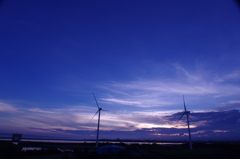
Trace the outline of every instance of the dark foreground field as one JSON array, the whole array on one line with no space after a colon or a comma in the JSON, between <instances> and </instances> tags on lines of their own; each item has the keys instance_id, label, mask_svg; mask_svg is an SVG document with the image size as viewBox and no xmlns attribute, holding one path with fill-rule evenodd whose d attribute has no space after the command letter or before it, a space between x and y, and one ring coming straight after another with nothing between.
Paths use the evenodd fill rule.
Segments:
<instances>
[{"instance_id":1,"label":"dark foreground field","mask_svg":"<svg viewBox=\"0 0 240 159\"><path fill-rule=\"evenodd\" d=\"M0 141L0 159L96 159L108 159L112 158L117 159L129 159L127 158L136 159L141 159L145 158L149 159L153 158L160 159L188 159L192 158L197 159L240 159L240 143L213 143L209 144L201 143L193 143L193 150L189 150L187 144L172 146L168 145L168 146L153 144L137 144L127 145L123 143L117 145L123 146L125 149L116 154L110 151L106 154L100 155L94 151L95 150L95 144L93 143L57 143L29 142L22 142L17 145L10 142L4 141ZM22 147L40 147L40 150L32 150L22 151ZM99 145L99 147L106 145L110 145L112 143L104 143Z\"/></svg>"}]
</instances>

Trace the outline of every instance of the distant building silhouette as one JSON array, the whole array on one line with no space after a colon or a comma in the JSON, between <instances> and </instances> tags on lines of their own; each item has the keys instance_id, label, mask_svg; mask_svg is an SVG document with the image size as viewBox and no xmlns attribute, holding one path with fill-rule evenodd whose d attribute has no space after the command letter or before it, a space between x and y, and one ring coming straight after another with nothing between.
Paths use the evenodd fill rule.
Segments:
<instances>
[{"instance_id":1,"label":"distant building silhouette","mask_svg":"<svg viewBox=\"0 0 240 159\"><path fill-rule=\"evenodd\" d=\"M22 134L12 134L12 142L19 142L22 138Z\"/></svg>"}]
</instances>

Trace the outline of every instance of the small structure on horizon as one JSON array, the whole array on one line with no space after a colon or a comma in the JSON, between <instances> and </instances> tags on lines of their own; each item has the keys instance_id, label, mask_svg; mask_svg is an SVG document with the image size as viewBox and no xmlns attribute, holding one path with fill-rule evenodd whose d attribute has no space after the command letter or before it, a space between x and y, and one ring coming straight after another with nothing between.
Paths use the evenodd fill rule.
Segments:
<instances>
[{"instance_id":1,"label":"small structure on horizon","mask_svg":"<svg viewBox=\"0 0 240 159\"><path fill-rule=\"evenodd\" d=\"M14 134L16 133L12 134L12 142L19 142L22 138L22 134Z\"/></svg>"}]
</instances>

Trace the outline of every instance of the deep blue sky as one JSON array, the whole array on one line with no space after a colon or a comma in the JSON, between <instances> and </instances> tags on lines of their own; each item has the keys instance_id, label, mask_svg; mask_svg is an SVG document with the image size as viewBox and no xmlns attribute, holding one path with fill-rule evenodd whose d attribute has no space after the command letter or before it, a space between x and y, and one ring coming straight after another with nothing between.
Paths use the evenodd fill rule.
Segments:
<instances>
[{"instance_id":1,"label":"deep blue sky","mask_svg":"<svg viewBox=\"0 0 240 159\"><path fill-rule=\"evenodd\" d=\"M92 95L92 90L97 98L100 106L108 111L102 113L100 138L175 139L173 140L187 139L186 123L184 117L180 122L176 123L183 110L182 95L185 95L187 109L191 111L192 121L193 140L222 139L240 140L239 136L240 126L240 34L240 10L235 1L223 0L194 0L170 0L166 1L154 0L149 1L143 0L61 1L46 0L36 1L26 0L22 1L12 0L3 0L0 4L0 105L0 133L18 133L47 136L79 138L95 138L97 122L97 116L88 124L91 118L97 110L96 104Z\"/></svg>"}]
</instances>

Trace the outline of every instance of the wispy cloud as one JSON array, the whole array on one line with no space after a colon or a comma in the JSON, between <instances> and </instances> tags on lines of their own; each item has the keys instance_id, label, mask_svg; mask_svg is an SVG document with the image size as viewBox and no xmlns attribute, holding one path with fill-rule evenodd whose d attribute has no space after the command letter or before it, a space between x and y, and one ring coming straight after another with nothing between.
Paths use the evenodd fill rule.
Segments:
<instances>
[{"instance_id":1,"label":"wispy cloud","mask_svg":"<svg viewBox=\"0 0 240 159\"><path fill-rule=\"evenodd\" d=\"M136 113L131 116L128 114L120 114L119 117L115 115L107 115L101 127L100 138L119 138L142 139L156 139L156 138L164 140L180 140L187 139L188 135L186 122L183 118L183 121L179 123L175 122L181 113L176 113L171 115L163 116L149 116L143 113ZM239 140L240 138L235 136L239 133L239 116L240 112L236 110L232 110L228 111L220 111L210 112L192 113L191 115L193 119L191 123L191 129L193 141L199 139L204 140L216 140L214 139L221 140ZM38 129L42 131L58 133L62 133L80 136L84 138L92 138L96 136L96 132L91 130L78 129L48 128L41 128L31 127L31 129ZM115 129L104 129L106 122L111 119L113 123L110 122L114 128ZM114 122L119 123L119 125L115 127ZM127 120L129 124L127 126ZM220 139L219 136L223 136ZM128 129L125 128L128 127Z\"/></svg>"},{"instance_id":2,"label":"wispy cloud","mask_svg":"<svg viewBox=\"0 0 240 159\"><path fill-rule=\"evenodd\" d=\"M0 111L5 112L7 112L11 113L12 112L16 112L17 110L17 108L9 104L4 102L0 102Z\"/></svg>"},{"instance_id":3,"label":"wispy cloud","mask_svg":"<svg viewBox=\"0 0 240 159\"><path fill-rule=\"evenodd\" d=\"M128 101L120 100L112 98L107 99L103 98L101 98L102 100L111 102L116 103L127 105L135 105L133 104L138 105L142 103L135 101Z\"/></svg>"},{"instance_id":4,"label":"wispy cloud","mask_svg":"<svg viewBox=\"0 0 240 159\"><path fill-rule=\"evenodd\" d=\"M173 139L178 137L183 138L187 137L187 127L185 118L178 122L177 121L183 112L174 113L176 111L153 111L149 109L144 111L120 111L122 110L102 112L101 119L101 138L142 138L140 137L149 138L156 138ZM97 125L97 116L93 121L88 124L89 121L96 111L95 107L79 106L67 106L64 108L56 108L58 109L48 108L42 109L37 107L29 109L23 108L11 117L11 125L21 126L24 132L29 132L29 134L56 134L54 135L73 137L91 138L95 136L95 132ZM231 110L227 111L201 112L190 113L192 119L191 124L193 138L204 137L215 137L220 134L225 134L225 137L232 137L228 134L235 133L240 129L239 124L240 119L239 116L239 111L235 110ZM236 104L240 103L239 101L231 101L228 103Z\"/></svg>"},{"instance_id":5,"label":"wispy cloud","mask_svg":"<svg viewBox=\"0 0 240 159\"><path fill-rule=\"evenodd\" d=\"M104 94L99 98L99 103L110 111L103 111L101 115L101 131L111 136L110 132L116 132L120 134L127 134L142 133L149 136L168 137L180 136L181 137L186 137L185 131L187 126L184 118L177 123L177 121L181 115L183 110L182 99L183 94L187 96L186 101L187 106L192 105L191 109L188 107L189 110L199 110L191 114L192 121L191 124L192 131L195 136L210 136L219 133L228 133L237 131L235 127L239 128L239 111L212 111L206 110L200 104L208 102L212 100L215 106L221 107L224 110L238 109L240 102L237 97L230 100L223 99L218 97L236 96L240 93L240 89L238 85L218 82L197 74L194 74L178 65L176 70L184 73L183 78L172 79L159 77L158 79L142 78L134 81L120 82L113 82L109 84L105 84L101 89L107 89L108 94ZM82 104L76 105L67 105L57 108L49 108L37 106L31 108L27 108L23 106L16 107L5 102L0 102L0 112L13 113L10 120L12 128L16 125L21 127L25 130L32 132L53 133L70 133L75 134L78 132L86 133L96 130L97 122L97 116L89 123L90 120L96 112L97 108ZM204 102L202 100L204 96Z\"/></svg>"},{"instance_id":6,"label":"wispy cloud","mask_svg":"<svg viewBox=\"0 0 240 159\"><path fill-rule=\"evenodd\" d=\"M240 93L240 88L235 86L223 85L225 86L209 83L189 83L171 82L160 80L162 81L155 81L149 80L151 81L137 81L125 84L117 83L107 85L113 89L121 90L123 92L128 92L129 95L127 96L115 93L111 95L116 97L104 98L102 100L123 105L129 105L141 107L149 107L168 106L175 105L180 102L179 98L181 98L183 94L197 97L207 96L211 98L216 98L229 95L235 95Z\"/></svg>"},{"instance_id":7,"label":"wispy cloud","mask_svg":"<svg viewBox=\"0 0 240 159\"><path fill-rule=\"evenodd\" d=\"M31 108L33 109L28 109L29 111L39 113L44 113L51 114L55 114L55 112L51 111L45 111L38 108Z\"/></svg>"},{"instance_id":8,"label":"wispy cloud","mask_svg":"<svg viewBox=\"0 0 240 159\"><path fill-rule=\"evenodd\" d=\"M226 75L221 76L217 76L215 79L216 82L224 82L230 80L239 80L240 78L240 71L238 70L236 71L235 71Z\"/></svg>"},{"instance_id":9,"label":"wispy cloud","mask_svg":"<svg viewBox=\"0 0 240 159\"><path fill-rule=\"evenodd\" d=\"M229 102L220 103L218 108L224 110L229 110L236 109L240 110L240 101L227 101Z\"/></svg>"},{"instance_id":10,"label":"wispy cloud","mask_svg":"<svg viewBox=\"0 0 240 159\"><path fill-rule=\"evenodd\" d=\"M185 68L180 65L175 63L174 65L175 67L180 73L181 75L183 73L188 79L193 80L201 80L199 79L201 78L196 75L190 74Z\"/></svg>"},{"instance_id":11,"label":"wispy cloud","mask_svg":"<svg viewBox=\"0 0 240 159\"><path fill-rule=\"evenodd\" d=\"M152 107L173 106L179 103L179 98L183 95L194 97L195 101L198 97L200 101L200 99L205 98L213 100L214 98L216 103L217 102L216 98L231 96L240 94L240 87L233 83L220 83L215 80L215 74L207 73L202 70L195 73L191 73L179 64L174 64L175 69L177 70L177 74L175 78L164 78L162 77L151 79L151 77L143 78L125 82L113 82L100 87L107 90L111 92L111 96L102 98L101 100L111 103L115 103L121 105L125 105L146 108ZM236 72L230 75L226 75L225 79L235 78L235 79L239 78L237 70Z\"/></svg>"}]
</instances>

